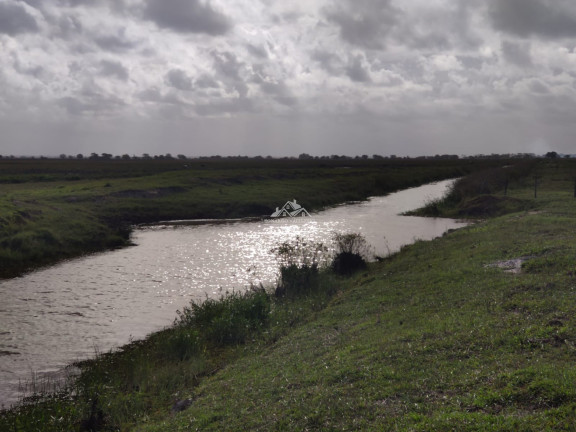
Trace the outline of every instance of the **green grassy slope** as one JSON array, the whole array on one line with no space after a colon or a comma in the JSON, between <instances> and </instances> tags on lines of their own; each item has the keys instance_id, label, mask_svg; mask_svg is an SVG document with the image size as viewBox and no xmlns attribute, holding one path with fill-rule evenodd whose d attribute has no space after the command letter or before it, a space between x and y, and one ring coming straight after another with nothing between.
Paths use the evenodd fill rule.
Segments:
<instances>
[{"instance_id":1,"label":"green grassy slope","mask_svg":"<svg viewBox=\"0 0 576 432\"><path fill-rule=\"evenodd\" d=\"M576 419L576 301L573 294L576 287L576 202L572 196L570 172L548 166L543 176L540 198L533 211L517 213L482 222L430 242L419 242L347 282L328 306L274 345L260 347L188 392L194 401L188 410L151 425L138 425L137 431L220 430L389 430L432 431L573 430ZM530 256L519 275L489 265L502 260ZM533 190L517 188L517 196L528 199Z\"/></svg>"},{"instance_id":2,"label":"green grassy slope","mask_svg":"<svg viewBox=\"0 0 576 432\"><path fill-rule=\"evenodd\" d=\"M267 324L242 344L212 347L198 343L202 335L192 329L170 329L124 349L119 355L103 356L85 369L90 387L76 386L77 398L67 395L0 416L0 426L8 430L87 430L90 418L95 429L151 432L203 430L210 431L298 431L307 430L330 431L387 430L410 431L572 431L576 422L576 241L576 200L573 195L574 167L571 161L547 162L531 167L540 175L537 200L533 196L532 171L510 184L506 196L529 204L528 208L476 223L429 242L419 241L348 279L325 275L318 294L294 300L272 303ZM494 264L519 258L525 259L518 273L507 272ZM189 406L178 413L172 409L175 400L187 401ZM496 188L483 196L504 199L504 192ZM473 196L469 194L460 204L466 209Z\"/></svg>"}]
</instances>

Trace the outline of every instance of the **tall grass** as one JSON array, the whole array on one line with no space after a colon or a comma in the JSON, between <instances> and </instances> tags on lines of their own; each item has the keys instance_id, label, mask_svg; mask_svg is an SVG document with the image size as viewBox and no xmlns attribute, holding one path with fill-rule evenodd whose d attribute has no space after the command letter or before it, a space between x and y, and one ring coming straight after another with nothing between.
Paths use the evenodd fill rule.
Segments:
<instances>
[{"instance_id":1,"label":"tall grass","mask_svg":"<svg viewBox=\"0 0 576 432\"><path fill-rule=\"evenodd\" d=\"M253 337L268 325L271 306L271 299L268 293L262 288L254 288L245 292L232 292L218 299L207 299L202 302L192 302L189 306L178 312L177 328L191 328L202 339L211 344L218 346L232 344L241 344L246 342L248 338Z\"/></svg>"}]
</instances>

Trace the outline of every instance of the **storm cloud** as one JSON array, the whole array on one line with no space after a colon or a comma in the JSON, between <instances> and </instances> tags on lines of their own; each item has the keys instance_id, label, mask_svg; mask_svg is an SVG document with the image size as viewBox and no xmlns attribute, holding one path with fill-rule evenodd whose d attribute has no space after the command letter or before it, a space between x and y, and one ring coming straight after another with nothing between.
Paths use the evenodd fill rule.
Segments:
<instances>
[{"instance_id":1,"label":"storm cloud","mask_svg":"<svg viewBox=\"0 0 576 432\"><path fill-rule=\"evenodd\" d=\"M328 7L325 11L327 19L337 25L341 36L343 40L353 45L371 49L383 49L386 45L387 36L395 25L398 18L399 12L392 4L391 0L345 0L337 3L335 6Z\"/></svg>"},{"instance_id":2,"label":"storm cloud","mask_svg":"<svg viewBox=\"0 0 576 432\"><path fill-rule=\"evenodd\" d=\"M232 25L229 19L222 13L216 10L208 3L203 3L199 0L146 0L144 10L144 16L154 22L161 27L180 32L201 33L205 33L209 35L222 35L229 31Z\"/></svg>"},{"instance_id":3,"label":"storm cloud","mask_svg":"<svg viewBox=\"0 0 576 432\"><path fill-rule=\"evenodd\" d=\"M8 1L0 3L0 33L4 33L13 36L23 33L33 32L34 33L40 30L35 18L29 13L23 5Z\"/></svg>"},{"instance_id":4,"label":"storm cloud","mask_svg":"<svg viewBox=\"0 0 576 432\"><path fill-rule=\"evenodd\" d=\"M490 17L496 29L522 37L539 36L552 39L576 36L576 4L563 0L493 0L491 4Z\"/></svg>"},{"instance_id":5,"label":"storm cloud","mask_svg":"<svg viewBox=\"0 0 576 432\"><path fill-rule=\"evenodd\" d=\"M138 154L142 153L283 155L312 154L391 154L402 155L548 151L571 152L576 131L576 78L575 67L576 5L570 0L294 0L285 3L268 0L63 0L0 0L0 154L36 153L45 154L100 152Z\"/></svg>"}]
</instances>

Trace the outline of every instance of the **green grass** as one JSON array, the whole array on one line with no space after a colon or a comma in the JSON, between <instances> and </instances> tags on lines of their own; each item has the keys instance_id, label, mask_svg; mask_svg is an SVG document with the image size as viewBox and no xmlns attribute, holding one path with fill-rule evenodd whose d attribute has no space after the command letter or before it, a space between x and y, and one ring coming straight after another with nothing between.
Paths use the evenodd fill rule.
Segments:
<instances>
[{"instance_id":1,"label":"green grass","mask_svg":"<svg viewBox=\"0 0 576 432\"><path fill-rule=\"evenodd\" d=\"M480 221L432 241L420 241L346 279L322 272L317 289L299 297L272 298L253 310L239 293L237 306L222 305L223 312L214 315L215 305L206 304L207 323L215 316L225 317L228 323L240 322L252 330L230 344L222 338L206 339L197 322L182 321L166 331L85 364L81 379L71 384L74 391L0 415L0 430L81 430L87 419L102 419L102 430L157 432L171 431L302 430L340 431L377 430L418 431L572 431L576 422L576 301L574 295L576 288L576 200L573 196L572 161L540 162L535 168L542 177L538 198L534 201L530 173L507 190L508 195L531 203L528 209ZM519 274L506 273L490 264L519 257L529 257ZM189 407L178 413L172 410L174 400L189 400ZM488 195L503 196L503 191L496 190ZM245 317L262 316L256 322Z\"/></svg>"}]
</instances>

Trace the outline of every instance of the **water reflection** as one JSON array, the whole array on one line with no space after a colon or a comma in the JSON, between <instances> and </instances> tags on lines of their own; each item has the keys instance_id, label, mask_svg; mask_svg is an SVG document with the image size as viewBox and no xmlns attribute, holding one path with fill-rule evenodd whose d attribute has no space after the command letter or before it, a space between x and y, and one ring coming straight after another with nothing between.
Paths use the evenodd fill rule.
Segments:
<instances>
[{"instance_id":1,"label":"water reflection","mask_svg":"<svg viewBox=\"0 0 576 432\"><path fill-rule=\"evenodd\" d=\"M253 284L272 285L277 278L277 262L271 250L282 242L293 240L298 236L309 241L327 243L334 232L361 232L375 248L376 254L383 256L416 239L430 239L462 224L451 220L402 217L398 213L418 207L425 201L442 195L448 184L444 182L418 188L352 205L339 206L316 214L311 218L284 219L224 224L159 226L137 230L133 239L137 246L75 260L18 278L0 282L2 301L0 308L0 404L13 401L19 380L29 379L32 372L53 372L75 360L91 356L97 351L105 351L171 324L177 311L194 299L199 300Z\"/></svg>"}]
</instances>

